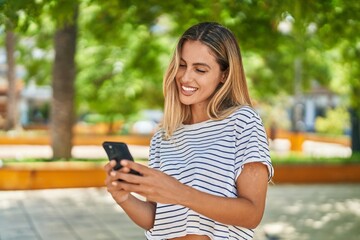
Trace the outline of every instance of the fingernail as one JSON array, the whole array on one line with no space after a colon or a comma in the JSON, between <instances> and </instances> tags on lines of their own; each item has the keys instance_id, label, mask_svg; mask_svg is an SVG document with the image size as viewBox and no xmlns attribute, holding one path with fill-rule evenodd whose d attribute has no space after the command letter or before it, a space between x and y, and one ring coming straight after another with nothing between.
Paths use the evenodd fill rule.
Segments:
<instances>
[{"instance_id":1,"label":"fingernail","mask_svg":"<svg viewBox=\"0 0 360 240\"><path fill-rule=\"evenodd\" d=\"M110 175L114 177L116 176L116 173L115 172L111 172Z\"/></svg>"},{"instance_id":2,"label":"fingernail","mask_svg":"<svg viewBox=\"0 0 360 240\"><path fill-rule=\"evenodd\" d=\"M117 185L117 181L116 183L115 181L111 183L114 187L115 186Z\"/></svg>"}]
</instances>

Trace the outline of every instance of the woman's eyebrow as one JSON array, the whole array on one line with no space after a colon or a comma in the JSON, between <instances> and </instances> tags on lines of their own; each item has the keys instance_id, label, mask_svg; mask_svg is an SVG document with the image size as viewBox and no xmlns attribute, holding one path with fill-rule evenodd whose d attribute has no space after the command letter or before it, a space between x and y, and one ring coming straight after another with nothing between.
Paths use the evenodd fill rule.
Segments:
<instances>
[{"instance_id":1,"label":"woman's eyebrow","mask_svg":"<svg viewBox=\"0 0 360 240\"><path fill-rule=\"evenodd\" d=\"M197 66L203 66L208 68L211 69L211 68L208 64L204 63L195 63L192 65Z\"/></svg>"},{"instance_id":2,"label":"woman's eyebrow","mask_svg":"<svg viewBox=\"0 0 360 240\"><path fill-rule=\"evenodd\" d=\"M191 65L196 66L201 66L208 67L210 70L211 68L208 64L199 62L200 63L194 63ZM186 63L186 61L182 58L180 58L180 61L182 61Z\"/></svg>"}]
</instances>

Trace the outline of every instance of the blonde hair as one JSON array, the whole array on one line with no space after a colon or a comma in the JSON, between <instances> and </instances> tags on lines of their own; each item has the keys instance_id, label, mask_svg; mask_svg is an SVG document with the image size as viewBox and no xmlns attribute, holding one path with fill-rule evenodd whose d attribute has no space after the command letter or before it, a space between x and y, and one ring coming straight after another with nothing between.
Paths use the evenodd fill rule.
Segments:
<instances>
[{"instance_id":1,"label":"blonde hair","mask_svg":"<svg viewBox=\"0 0 360 240\"><path fill-rule=\"evenodd\" d=\"M199 41L209 47L220 66L220 68L226 75L226 79L224 83L219 85L208 105L207 112L210 119L220 120L225 118L231 114L234 110L241 106L247 105L251 106L251 102L244 73L240 49L235 37L232 32L220 24L213 22L203 22L195 25L186 30L179 40L167 70L164 75L163 82L163 92L165 101L164 106L164 116L161 126L165 132L165 138L169 139L177 128L183 123L187 121L191 118L190 106L182 104L179 99L179 95L175 79L180 63L181 53L182 47L185 41L190 40L194 40Z\"/></svg>"}]
</instances>

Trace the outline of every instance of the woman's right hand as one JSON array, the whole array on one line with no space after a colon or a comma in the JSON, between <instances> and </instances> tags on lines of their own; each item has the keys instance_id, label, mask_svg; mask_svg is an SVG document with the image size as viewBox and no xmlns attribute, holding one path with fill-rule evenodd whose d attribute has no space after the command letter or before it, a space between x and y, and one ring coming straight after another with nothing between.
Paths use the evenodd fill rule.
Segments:
<instances>
[{"instance_id":1,"label":"woman's right hand","mask_svg":"<svg viewBox=\"0 0 360 240\"><path fill-rule=\"evenodd\" d=\"M117 178L113 176L115 172L116 171L112 169L116 164L116 160L112 160L104 166L104 168L106 172L106 177L105 184L107 188L107 191L111 194L115 201L119 204L126 201L129 197L130 192L125 191L117 184L118 180ZM118 171L122 172L126 172L127 168L122 168Z\"/></svg>"}]
</instances>

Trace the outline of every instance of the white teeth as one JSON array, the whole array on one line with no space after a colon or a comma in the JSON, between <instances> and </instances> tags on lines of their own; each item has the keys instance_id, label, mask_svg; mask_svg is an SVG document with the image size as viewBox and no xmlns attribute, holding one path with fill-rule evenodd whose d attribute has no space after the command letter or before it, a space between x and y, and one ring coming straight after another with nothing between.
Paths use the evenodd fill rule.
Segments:
<instances>
[{"instance_id":1,"label":"white teeth","mask_svg":"<svg viewBox=\"0 0 360 240\"><path fill-rule=\"evenodd\" d=\"M182 86L182 89L186 91L195 91L198 89L196 88L189 87L183 86Z\"/></svg>"}]
</instances>

